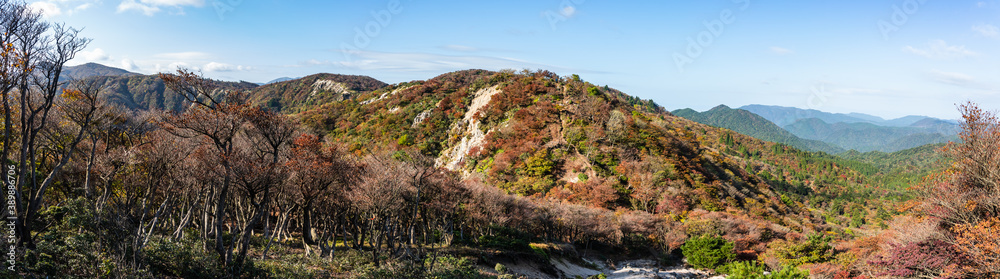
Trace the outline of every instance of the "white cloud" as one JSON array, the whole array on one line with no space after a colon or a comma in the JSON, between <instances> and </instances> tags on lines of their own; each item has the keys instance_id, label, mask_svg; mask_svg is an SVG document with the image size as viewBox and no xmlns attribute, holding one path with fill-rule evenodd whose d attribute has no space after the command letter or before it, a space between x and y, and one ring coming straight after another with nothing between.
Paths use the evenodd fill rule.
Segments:
<instances>
[{"instance_id":1,"label":"white cloud","mask_svg":"<svg viewBox=\"0 0 1000 279\"><path fill-rule=\"evenodd\" d=\"M121 67L126 70L135 72L140 71L140 69L133 60L129 59L122 59L121 63Z\"/></svg>"},{"instance_id":2,"label":"white cloud","mask_svg":"<svg viewBox=\"0 0 1000 279\"><path fill-rule=\"evenodd\" d=\"M926 48L917 48L910 46L905 46L902 51L933 59L954 59L977 55L977 53L967 49L963 46L953 45L948 45L944 40L935 40L930 42Z\"/></svg>"},{"instance_id":3,"label":"white cloud","mask_svg":"<svg viewBox=\"0 0 1000 279\"><path fill-rule=\"evenodd\" d=\"M211 62L205 65L204 65L203 69L208 72L224 72L243 71L252 70L252 67L250 67L239 65L234 65L223 63L215 62Z\"/></svg>"},{"instance_id":4,"label":"white cloud","mask_svg":"<svg viewBox=\"0 0 1000 279\"><path fill-rule=\"evenodd\" d=\"M161 11L161 7L171 7L176 9L178 14L183 14L183 7L187 6L198 7L204 6L204 0L139 0L138 2L135 0L124 0L117 6L117 12L120 13L133 10L138 11L148 16L151 16Z\"/></svg>"},{"instance_id":5,"label":"white cloud","mask_svg":"<svg viewBox=\"0 0 1000 279\"><path fill-rule=\"evenodd\" d=\"M77 6L73 8L68 11L67 12L68 15L71 15L76 13L87 9L92 6L92 3L86 3L78 5Z\"/></svg>"},{"instance_id":6,"label":"white cloud","mask_svg":"<svg viewBox=\"0 0 1000 279\"><path fill-rule=\"evenodd\" d=\"M194 6L199 7L204 5L204 0L139 0L144 4L159 6Z\"/></svg>"},{"instance_id":7,"label":"white cloud","mask_svg":"<svg viewBox=\"0 0 1000 279\"><path fill-rule=\"evenodd\" d=\"M333 65L334 63L330 61L321 61L314 59L313 59L303 62L303 64L308 65L314 66L321 65Z\"/></svg>"},{"instance_id":8,"label":"white cloud","mask_svg":"<svg viewBox=\"0 0 1000 279\"><path fill-rule=\"evenodd\" d=\"M208 59L212 56L210 54L203 52L190 51L188 52L165 53L155 54L154 57L159 58L171 60L203 60Z\"/></svg>"},{"instance_id":9,"label":"white cloud","mask_svg":"<svg viewBox=\"0 0 1000 279\"><path fill-rule=\"evenodd\" d=\"M159 7L142 4L138 3L133 0L123 0L117 8L117 12L120 13L131 10L141 11L145 16L151 16L160 11Z\"/></svg>"},{"instance_id":10,"label":"white cloud","mask_svg":"<svg viewBox=\"0 0 1000 279\"><path fill-rule=\"evenodd\" d=\"M514 69L546 69L556 72L591 73L595 73L595 71L542 64L508 57L470 56L472 55L458 56L423 53L397 53L362 51L350 51L342 53L350 58L345 61L336 61L332 62L311 60L301 63L307 66L318 66L330 64L337 66L354 69L377 71L410 72L420 72L437 73L475 68L499 70L507 68Z\"/></svg>"},{"instance_id":11,"label":"white cloud","mask_svg":"<svg viewBox=\"0 0 1000 279\"><path fill-rule=\"evenodd\" d=\"M41 11L45 17L52 17L57 16L62 14L62 10L57 4L50 2L34 2L29 4L30 8L37 11Z\"/></svg>"},{"instance_id":12,"label":"white cloud","mask_svg":"<svg viewBox=\"0 0 1000 279\"><path fill-rule=\"evenodd\" d=\"M181 62L174 62L167 65L167 66L164 70L169 71L167 72L172 72L178 69L186 69L192 71L198 72L202 70L201 69L197 67L193 67L188 64L189 63ZM159 68L159 64L157 64L157 68ZM160 72L159 69L158 72Z\"/></svg>"},{"instance_id":13,"label":"white cloud","mask_svg":"<svg viewBox=\"0 0 1000 279\"><path fill-rule=\"evenodd\" d=\"M930 72L931 77L936 81L947 84L966 87L972 86L975 81L975 78L969 75L963 73L953 72L949 72L939 71L935 70Z\"/></svg>"},{"instance_id":14,"label":"white cloud","mask_svg":"<svg viewBox=\"0 0 1000 279\"><path fill-rule=\"evenodd\" d=\"M104 61L110 60L111 56L104 51L104 50L100 48L96 48L90 51L80 51L79 57L89 62Z\"/></svg>"},{"instance_id":15,"label":"white cloud","mask_svg":"<svg viewBox=\"0 0 1000 279\"><path fill-rule=\"evenodd\" d=\"M85 10L91 7L95 4L100 4L101 0L43 0L41 1L35 1L27 5L34 10L39 11L46 17L49 18L62 15L70 16L74 14Z\"/></svg>"},{"instance_id":16,"label":"white cloud","mask_svg":"<svg viewBox=\"0 0 1000 279\"><path fill-rule=\"evenodd\" d=\"M794 53L793 52L793 51L789 49L784 48L775 46L770 47L770 49L773 53L781 55Z\"/></svg>"},{"instance_id":17,"label":"white cloud","mask_svg":"<svg viewBox=\"0 0 1000 279\"><path fill-rule=\"evenodd\" d=\"M1000 29L996 26L989 24L979 24L981 25L976 25L971 28L981 35L985 37L996 38L1000 37Z\"/></svg>"}]
</instances>

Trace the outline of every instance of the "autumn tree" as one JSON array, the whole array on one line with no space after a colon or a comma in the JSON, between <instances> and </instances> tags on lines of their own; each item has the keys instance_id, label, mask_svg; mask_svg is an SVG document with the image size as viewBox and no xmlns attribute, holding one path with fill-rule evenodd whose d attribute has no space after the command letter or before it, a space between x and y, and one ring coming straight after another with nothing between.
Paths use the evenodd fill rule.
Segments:
<instances>
[{"instance_id":1,"label":"autumn tree","mask_svg":"<svg viewBox=\"0 0 1000 279\"><path fill-rule=\"evenodd\" d=\"M346 185L346 172L350 171L350 166L342 160L340 152L333 147L322 143L316 135L303 134L296 138L292 144L290 160L286 164L291 173L287 182L290 193L289 197L301 214L299 219L303 242L308 253L309 249L308 245L316 245L316 241L313 227L314 221L314 207L319 199L335 199L343 195L343 190ZM341 207L333 207L328 210L339 211ZM338 202L330 202L327 206L335 206Z\"/></svg>"},{"instance_id":2,"label":"autumn tree","mask_svg":"<svg viewBox=\"0 0 1000 279\"><path fill-rule=\"evenodd\" d=\"M949 144L944 150L954 161L952 168L939 175L931 177L924 193L924 212L941 222L943 228L950 232L948 239L954 246L972 261L970 270L979 276L996 276L996 268L1000 265L997 246L997 240L1000 236L996 230L997 218L1000 214L1000 122L995 113L980 109L976 104L969 102L958 106L963 118L959 135L961 142Z\"/></svg>"},{"instance_id":3,"label":"autumn tree","mask_svg":"<svg viewBox=\"0 0 1000 279\"><path fill-rule=\"evenodd\" d=\"M235 139L243 129L246 121L242 114L247 107L242 101L240 92L222 92L212 81L192 72L179 68L176 74L160 74L160 77L168 88L184 97L193 106L181 114L168 116L162 123L165 129L180 137L206 140L208 145L212 147L217 160L222 168L220 175L223 180L211 189L214 209L214 224L212 228L203 228L203 234L215 233L215 249L226 267L233 265L232 244L226 246L223 234L228 221L230 187L233 183L233 159L236 154Z\"/></svg>"},{"instance_id":4,"label":"autumn tree","mask_svg":"<svg viewBox=\"0 0 1000 279\"><path fill-rule=\"evenodd\" d=\"M19 93L20 123L19 127L20 143L18 192L28 195L22 199L27 203L16 203L25 209L18 212L22 217L18 219L20 236L20 241L30 248L34 247L34 242L31 232L31 227L42 204L47 190L55 181L76 150L78 143L86 136L90 120L97 107L92 105L82 116L87 124L70 136L71 140L51 158L53 164L44 176L35 174L39 171L35 167L39 159L39 134L50 126L53 120L49 118L63 83L60 78L63 70L63 66L88 44L91 40L79 36L79 31L61 24L51 25L40 20L40 13L26 10L23 24L18 31L19 37L15 45L20 61L19 70L28 73L26 78L21 79L17 89ZM44 177L43 181L38 181L39 176Z\"/></svg>"}]
</instances>

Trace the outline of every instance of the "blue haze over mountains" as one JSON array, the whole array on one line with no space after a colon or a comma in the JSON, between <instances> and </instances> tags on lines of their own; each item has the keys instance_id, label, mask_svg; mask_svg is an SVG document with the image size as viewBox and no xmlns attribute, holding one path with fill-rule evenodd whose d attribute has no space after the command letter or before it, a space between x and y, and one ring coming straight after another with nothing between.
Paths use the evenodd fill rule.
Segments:
<instances>
[{"instance_id":1,"label":"blue haze over mountains","mask_svg":"<svg viewBox=\"0 0 1000 279\"><path fill-rule=\"evenodd\" d=\"M699 113L689 109L677 110L673 114L701 123L721 127L762 139L791 145L804 150L837 153L849 150L864 152L876 151L893 152L933 144L958 140L959 125L957 121L914 115L887 120L877 116L859 113L830 113L817 110L788 107L760 105L749 105L734 109L722 105L707 111ZM774 127L759 122L770 122ZM829 145L815 144L818 141Z\"/></svg>"}]
</instances>

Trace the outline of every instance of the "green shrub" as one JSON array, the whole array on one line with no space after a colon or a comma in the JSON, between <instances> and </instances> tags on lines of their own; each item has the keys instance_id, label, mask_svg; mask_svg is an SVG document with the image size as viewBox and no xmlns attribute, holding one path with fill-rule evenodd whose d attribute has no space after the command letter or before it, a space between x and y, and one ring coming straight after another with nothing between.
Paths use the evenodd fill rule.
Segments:
<instances>
[{"instance_id":1,"label":"green shrub","mask_svg":"<svg viewBox=\"0 0 1000 279\"><path fill-rule=\"evenodd\" d=\"M125 244L127 240L120 236L128 234L115 224L108 224L109 220L98 216L88 204L85 198L80 198L66 200L57 205L47 207L39 211L37 227L43 224L49 226L37 234L35 249L26 250L24 256L24 267L34 275L45 275L38 277L61 278L84 278L149 277L142 271L127 271L121 267L121 263L115 260L116 255L132 255L135 251Z\"/></svg>"},{"instance_id":2,"label":"green shrub","mask_svg":"<svg viewBox=\"0 0 1000 279\"><path fill-rule=\"evenodd\" d=\"M436 259L436 263L426 276L426 278L450 279L479 278L483 277L477 270L473 261L465 257L444 256ZM429 265L432 259L428 258L425 261L425 265ZM497 267L502 267L507 269L498 263Z\"/></svg>"},{"instance_id":3,"label":"green shrub","mask_svg":"<svg viewBox=\"0 0 1000 279\"><path fill-rule=\"evenodd\" d=\"M691 265L696 268L711 269L715 269L720 267L731 261L735 258L734 247L733 243L720 237L700 236L690 239L682 245L681 249L684 256Z\"/></svg>"},{"instance_id":4,"label":"green shrub","mask_svg":"<svg viewBox=\"0 0 1000 279\"><path fill-rule=\"evenodd\" d=\"M413 144L413 140L406 134L404 134L397 139L397 144L404 146L409 146Z\"/></svg>"},{"instance_id":5,"label":"green shrub","mask_svg":"<svg viewBox=\"0 0 1000 279\"><path fill-rule=\"evenodd\" d=\"M504 265L500 263L497 263L495 266L495 270L500 274L506 274L509 272L508 268Z\"/></svg>"},{"instance_id":6,"label":"green shrub","mask_svg":"<svg viewBox=\"0 0 1000 279\"><path fill-rule=\"evenodd\" d=\"M753 261L739 261L728 264L719 270L722 273L727 274L729 279L762 279L767 278L764 274L765 270L765 266Z\"/></svg>"},{"instance_id":7,"label":"green shrub","mask_svg":"<svg viewBox=\"0 0 1000 279\"><path fill-rule=\"evenodd\" d=\"M376 267L372 264L361 266L352 272L352 278L423 278L446 279L471 279L486 278L480 274L473 261L464 257L442 256L435 258L425 258L423 262L403 261L386 261L380 266ZM432 261L434 265L431 266Z\"/></svg>"},{"instance_id":8,"label":"green shrub","mask_svg":"<svg viewBox=\"0 0 1000 279\"><path fill-rule=\"evenodd\" d=\"M777 271L765 274L766 268L765 266L755 261L743 261L739 262L733 262L719 269L721 272L727 274L729 279L805 279L810 277L808 271L800 270L794 267L785 267Z\"/></svg>"},{"instance_id":9,"label":"green shrub","mask_svg":"<svg viewBox=\"0 0 1000 279\"><path fill-rule=\"evenodd\" d=\"M775 241L768 245L769 250L763 256L776 259L783 265L796 267L803 264L810 263L819 263L826 262L833 259L833 247L829 244L833 239L829 236L824 236L818 233L807 235L806 241L798 243L781 240Z\"/></svg>"},{"instance_id":10,"label":"green shrub","mask_svg":"<svg viewBox=\"0 0 1000 279\"><path fill-rule=\"evenodd\" d=\"M216 278L222 276L223 272L221 268L218 264L219 260L215 253L202 249L202 245L198 242L196 233L187 233L185 237L178 241L173 241L169 239L158 237L153 238L144 250L146 254L150 269L154 274L187 278Z\"/></svg>"},{"instance_id":11,"label":"green shrub","mask_svg":"<svg viewBox=\"0 0 1000 279\"><path fill-rule=\"evenodd\" d=\"M789 266L786 266L780 270L772 273L768 278L779 279L809 279L809 271L801 270L797 268Z\"/></svg>"}]
</instances>

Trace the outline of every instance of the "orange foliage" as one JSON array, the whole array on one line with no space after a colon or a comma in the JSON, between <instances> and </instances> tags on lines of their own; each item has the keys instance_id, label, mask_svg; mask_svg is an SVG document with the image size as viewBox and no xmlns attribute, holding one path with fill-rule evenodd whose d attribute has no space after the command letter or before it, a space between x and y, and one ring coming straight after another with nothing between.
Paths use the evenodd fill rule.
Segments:
<instances>
[{"instance_id":1,"label":"orange foliage","mask_svg":"<svg viewBox=\"0 0 1000 279\"><path fill-rule=\"evenodd\" d=\"M972 271L984 273L987 273L1000 271L1000 218L995 217L976 224L963 224L957 226L951 229L955 234L955 244L957 248L968 256L976 264Z\"/></svg>"}]
</instances>

